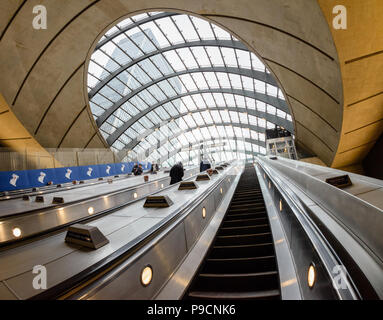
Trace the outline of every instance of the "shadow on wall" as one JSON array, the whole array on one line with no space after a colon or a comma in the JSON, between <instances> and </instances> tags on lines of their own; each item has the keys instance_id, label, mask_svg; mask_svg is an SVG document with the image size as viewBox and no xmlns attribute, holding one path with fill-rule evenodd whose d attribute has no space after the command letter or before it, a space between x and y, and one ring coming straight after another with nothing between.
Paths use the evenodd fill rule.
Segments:
<instances>
[{"instance_id":1,"label":"shadow on wall","mask_svg":"<svg viewBox=\"0 0 383 320\"><path fill-rule=\"evenodd\" d=\"M37 169L54 168L94 165L114 163L121 162L110 149L75 149L71 148L65 149L48 149L25 148L16 151L11 148L0 148L0 171L29 170Z\"/></svg>"},{"instance_id":2,"label":"shadow on wall","mask_svg":"<svg viewBox=\"0 0 383 320\"><path fill-rule=\"evenodd\" d=\"M363 166L365 173L367 176L383 180L383 165L382 167L383 159L383 134L382 134L371 150L366 157L363 162Z\"/></svg>"}]
</instances>

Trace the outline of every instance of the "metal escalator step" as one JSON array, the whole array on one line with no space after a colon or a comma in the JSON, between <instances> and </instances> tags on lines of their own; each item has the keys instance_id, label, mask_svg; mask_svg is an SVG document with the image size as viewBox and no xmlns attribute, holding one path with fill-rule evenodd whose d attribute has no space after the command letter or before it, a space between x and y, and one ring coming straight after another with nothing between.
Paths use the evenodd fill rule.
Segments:
<instances>
[{"instance_id":1,"label":"metal escalator step","mask_svg":"<svg viewBox=\"0 0 383 320\"><path fill-rule=\"evenodd\" d=\"M268 272L248 273L239 273L223 274L215 273L205 274L203 273L199 274L199 277L212 278L241 278L258 277L269 276L278 274L277 271L268 271Z\"/></svg>"},{"instance_id":2,"label":"metal escalator step","mask_svg":"<svg viewBox=\"0 0 383 320\"><path fill-rule=\"evenodd\" d=\"M256 244L268 242L272 242L272 237L270 232L265 232L267 233L251 234L237 235L221 236L217 236L216 240L215 241L215 245L230 245L228 244L237 245Z\"/></svg>"},{"instance_id":3,"label":"metal escalator step","mask_svg":"<svg viewBox=\"0 0 383 320\"><path fill-rule=\"evenodd\" d=\"M233 227L242 226L257 225L257 224L266 222L267 224L267 217L261 217L259 218L253 218L232 220L224 221L223 224L224 227Z\"/></svg>"},{"instance_id":4,"label":"metal escalator step","mask_svg":"<svg viewBox=\"0 0 383 320\"><path fill-rule=\"evenodd\" d=\"M269 225L267 224L261 224L263 225L249 226L244 226L222 227L219 229L220 231L225 230L238 230L252 228L265 227Z\"/></svg>"},{"instance_id":5,"label":"metal escalator step","mask_svg":"<svg viewBox=\"0 0 383 320\"><path fill-rule=\"evenodd\" d=\"M246 203L248 202L252 203L257 202L263 202L263 198L256 196L251 196L247 197L233 198L232 199L231 205L236 204Z\"/></svg>"},{"instance_id":6,"label":"metal escalator step","mask_svg":"<svg viewBox=\"0 0 383 320\"><path fill-rule=\"evenodd\" d=\"M265 207L265 205L262 201L262 203L258 203L253 201L249 201L245 203L236 203L231 205L230 208L231 210L235 209L234 210L241 208L249 208L256 207L254 208L261 207Z\"/></svg>"},{"instance_id":7,"label":"metal escalator step","mask_svg":"<svg viewBox=\"0 0 383 320\"><path fill-rule=\"evenodd\" d=\"M238 292L220 292L206 291L202 292L196 291L190 292L188 295L190 298L211 300L220 299L224 299L235 300L239 299L243 300L270 299L278 299L280 296L279 290L266 290L262 291Z\"/></svg>"},{"instance_id":8,"label":"metal escalator step","mask_svg":"<svg viewBox=\"0 0 383 320\"><path fill-rule=\"evenodd\" d=\"M245 167L233 196L229 207L213 241L204 262L200 266L196 276L184 297L188 299L280 299L280 287L274 245L264 200L254 166L250 165Z\"/></svg>"},{"instance_id":9,"label":"metal escalator step","mask_svg":"<svg viewBox=\"0 0 383 320\"><path fill-rule=\"evenodd\" d=\"M241 245L237 245L219 246L213 246L213 249L224 249L239 248L256 247L270 245L272 245L272 242L268 242L266 243L257 244Z\"/></svg>"},{"instance_id":10,"label":"metal escalator step","mask_svg":"<svg viewBox=\"0 0 383 320\"><path fill-rule=\"evenodd\" d=\"M274 255L274 248L272 243L260 243L258 244L236 245L214 246L210 253L209 258L244 258L248 257L261 256Z\"/></svg>"},{"instance_id":11,"label":"metal escalator step","mask_svg":"<svg viewBox=\"0 0 383 320\"><path fill-rule=\"evenodd\" d=\"M277 269L276 260L274 254L269 256L264 256L244 258L233 258L229 259L225 258L221 259L207 259L206 262L201 271L201 273L243 273L260 272L264 272Z\"/></svg>"},{"instance_id":12,"label":"metal escalator step","mask_svg":"<svg viewBox=\"0 0 383 320\"><path fill-rule=\"evenodd\" d=\"M258 211L262 210L265 211L265 207L264 205L262 206L254 206L250 207L234 208L230 208L228 212L230 214L238 212L238 213L242 212L251 211Z\"/></svg>"},{"instance_id":13,"label":"metal escalator step","mask_svg":"<svg viewBox=\"0 0 383 320\"><path fill-rule=\"evenodd\" d=\"M253 291L274 290L279 287L278 273L274 269L273 271L254 273L232 274L199 274L195 286L195 291L211 291L211 287L215 290L225 292L236 292L240 291L245 292Z\"/></svg>"},{"instance_id":14,"label":"metal escalator step","mask_svg":"<svg viewBox=\"0 0 383 320\"><path fill-rule=\"evenodd\" d=\"M230 227L220 228L218 231L218 236L232 235L240 235L254 233L262 233L269 232L270 228L268 224L265 224L261 225L252 226L234 227Z\"/></svg>"},{"instance_id":15,"label":"metal escalator step","mask_svg":"<svg viewBox=\"0 0 383 320\"><path fill-rule=\"evenodd\" d=\"M262 195L262 193L252 193L240 194L234 193L233 198L234 199L239 199L253 197L261 197Z\"/></svg>"},{"instance_id":16,"label":"metal escalator step","mask_svg":"<svg viewBox=\"0 0 383 320\"><path fill-rule=\"evenodd\" d=\"M244 213L240 213L236 214L228 215L225 217L225 221L228 221L232 219L237 219L241 217L255 217L253 216L259 217L267 215L265 211L260 211L258 212Z\"/></svg>"},{"instance_id":17,"label":"metal escalator step","mask_svg":"<svg viewBox=\"0 0 383 320\"><path fill-rule=\"evenodd\" d=\"M242 262L246 261L255 260L268 259L275 258L275 256L274 255L270 255L268 256L259 256L255 257L239 258L224 258L218 259L208 258L207 261L228 262L232 261L237 262Z\"/></svg>"}]
</instances>

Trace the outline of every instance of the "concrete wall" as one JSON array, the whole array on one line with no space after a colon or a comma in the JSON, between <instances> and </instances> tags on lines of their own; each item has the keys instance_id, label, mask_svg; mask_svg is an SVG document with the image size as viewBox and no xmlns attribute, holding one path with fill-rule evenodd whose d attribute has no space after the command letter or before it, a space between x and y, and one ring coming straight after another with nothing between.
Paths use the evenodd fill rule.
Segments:
<instances>
[{"instance_id":1,"label":"concrete wall","mask_svg":"<svg viewBox=\"0 0 383 320\"><path fill-rule=\"evenodd\" d=\"M343 112L343 121L340 140L336 155L331 166L348 170L353 167L361 169L361 163L383 132L383 20L383 2L379 0L349 0L343 1L347 11L347 30L338 30L331 28L332 35L338 52L343 82L344 99ZM329 25L332 25L333 16L332 8L341 2L334 0L318 0Z\"/></svg>"},{"instance_id":2,"label":"concrete wall","mask_svg":"<svg viewBox=\"0 0 383 320\"><path fill-rule=\"evenodd\" d=\"M47 149L25 148L22 150L14 151L9 148L0 148L0 171L28 170L37 169L54 168L91 165L117 163L121 162L119 160L110 149L75 149L71 148L65 149Z\"/></svg>"}]
</instances>

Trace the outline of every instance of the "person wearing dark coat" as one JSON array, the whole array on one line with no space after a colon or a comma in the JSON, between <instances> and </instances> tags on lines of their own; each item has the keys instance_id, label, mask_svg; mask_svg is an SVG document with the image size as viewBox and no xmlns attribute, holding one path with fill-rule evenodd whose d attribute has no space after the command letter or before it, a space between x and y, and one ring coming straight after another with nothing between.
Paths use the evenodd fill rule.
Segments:
<instances>
[{"instance_id":1,"label":"person wearing dark coat","mask_svg":"<svg viewBox=\"0 0 383 320\"><path fill-rule=\"evenodd\" d=\"M153 174L153 173L157 173L158 170L159 172L159 169L158 164L152 164L150 172Z\"/></svg>"},{"instance_id":2,"label":"person wearing dark coat","mask_svg":"<svg viewBox=\"0 0 383 320\"><path fill-rule=\"evenodd\" d=\"M171 178L170 185L174 184L178 182L182 181L182 177L184 176L184 171L183 166L181 162L179 162L173 166L170 171L170 174L169 174Z\"/></svg>"},{"instance_id":3,"label":"person wearing dark coat","mask_svg":"<svg viewBox=\"0 0 383 320\"><path fill-rule=\"evenodd\" d=\"M206 160L202 160L200 164L200 172L202 172L211 168L211 167L210 163Z\"/></svg>"},{"instance_id":4,"label":"person wearing dark coat","mask_svg":"<svg viewBox=\"0 0 383 320\"><path fill-rule=\"evenodd\" d=\"M133 166L132 170L132 174L133 172L134 176L138 168L138 163L137 163Z\"/></svg>"},{"instance_id":5,"label":"person wearing dark coat","mask_svg":"<svg viewBox=\"0 0 383 320\"><path fill-rule=\"evenodd\" d=\"M137 176L142 174L143 173L143 169L141 164L140 163L134 172L134 176L135 175Z\"/></svg>"}]
</instances>

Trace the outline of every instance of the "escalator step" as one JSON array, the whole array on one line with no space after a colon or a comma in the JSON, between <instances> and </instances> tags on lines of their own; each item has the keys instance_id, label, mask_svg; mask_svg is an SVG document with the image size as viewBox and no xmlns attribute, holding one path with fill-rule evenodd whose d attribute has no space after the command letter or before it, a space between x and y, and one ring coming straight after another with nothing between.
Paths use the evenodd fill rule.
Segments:
<instances>
[{"instance_id":1,"label":"escalator step","mask_svg":"<svg viewBox=\"0 0 383 320\"><path fill-rule=\"evenodd\" d=\"M227 299L234 300L239 299L243 300L270 299L279 299L280 295L279 290L266 290L268 291L236 292L199 292L197 291L191 292L187 295L192 299L194 298L201 299L211 300L220 299Z\"/></svg>"},{"instance_id":2,"label":"escalator step","mask_svg":"<svg viewBox=\"0 0 383 320\"><path fill-rule=\"evenodd\" d=\"M249 201L245 203L236 203L231 205L230 209L232 210L236 210L240 208L254 208L263 207L266 205L263 203L258 203L250 202L249 204Z\"/></svg>"},{"instance_id":3,"label":"escalator step","mask_svg":"<svg viewBox=\"0 0 383 320\"><path fill-rule=\"evenodd\" d=\"M218 246L214 246L209 258L242 258L258 256L265 256L274 254L274 249L272 243L263 243L261 244L240 245Z\"/></svg>"},{"instance_id":4,"label":"escalator step","mask_svg":"<svg viewBox=\"0 0 383 320\"><path fill-rule=\"evenodd\" d=\"M276 270L276 266L275 255L269 256L264 256L244 258L235 258L229 259L225 258L221 259L207 259L206 263L202 269L200 273L241 273L260 272L264 272L272 270Z\"/></svg>"},{"instance_id":5,"label":"escalator step","mask_svg":"<svg viewBox=\"0 0 383 320\"><path fill-rule=\"evenodd\" d=\"M265 207L264 205L262 206L245 207L243 208L233 208L235 209L230 208L228 212L229 214L240 213L250 212L265 211Z\"/></svg>"},{"instance_id":6,"label":"escalator step","mask_svg":"<svg viewBox=\"0 0 383 320\"><path fill-rule=\"evenodd\" d=\"M220 228L218 232L219 237L220 236L229 235L241 235L255 233L262 233L269 232L270 228L268 224L263 224L261 225L254 226L234 227Z\"/></svg>"},{"instance_id":7,"label":"escalator step","mask_svg":"<svg viewBox=\"0 0 383 320\"><path fill-rule=\"evenodd\" d=\"M242 219L238 220L234 220L224 221L223 224L224 227L234 227L256 225L261 224L265 224L265 221L267 224L267 217L259 217L261 218Z\"/></svg>"},{"instance_id":8,"label":"escalator step","mask_svg":"<svg viewBox=\"0 0 383 320\"><path fill-rule=\"evenodd\" d=\"M258 244L268 242L272 242L272 237L270 232L265 232L267 233L251 234L238 235L224 236L217 236L215 243L218 246L227 245L231 244L232 245L239 245L254 244Z\"/></svg>"},{"instance_id":9,"label":"escalator step","mask_svg":"<svg viewBox=\"0 0 383 320\"><path fill-rule=\"evenodd\" d=\"M247 165L240 179L222 223L218 230L214 240L204 261L201 265L195 277L184 298L189 299L247 299L251 300L262 299L280 299L280 288L277 264L272 236L264 200L255 169L253 165Z\"/></svg>"},{"instance_id":10,"label":"escalator step","mask_svg":"<svg viewBox=\"0 0 383 320\"><path fill-rule=\"evenodd\" d=\"M238 219L240 217L246 218L253 217L259 217L267 215L265 211L258 211L260 212L255 212L243 213L228 215L226 216L225 221L227 221L233 219Z\"/></svg>"},{"instance_id":11,"label":"escalator step","mask_svg":"<svg viewBox=\"0 0 383 320\"><path fill-rule=\"evenodd\" d=\"M278 275L277 271L270 271L268 272L254 273L232 274L199 274L195 287L195 291L209 291L213 288L218 291L227 292L235 292L239 291L246 292L253 291L256 289L261 291L266 290L272 290L278 288L279 283L278 279Z\"/></svg>"}]
</instances>

